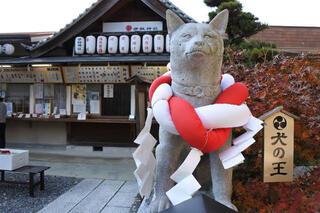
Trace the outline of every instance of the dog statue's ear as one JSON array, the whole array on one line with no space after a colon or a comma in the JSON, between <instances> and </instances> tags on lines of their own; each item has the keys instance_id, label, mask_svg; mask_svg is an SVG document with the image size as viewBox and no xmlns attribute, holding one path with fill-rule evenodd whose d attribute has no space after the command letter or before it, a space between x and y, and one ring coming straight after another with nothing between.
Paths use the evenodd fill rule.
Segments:
<instances>
[{"instance_id":1,"label":"dog statue's ear","mask_svg":"<svg viewBox=\"0 0 320 213\"><path fill-rule=\"evenodd\" d=\"M218 31L219 34L222 35L225 33L227 26L228 23L229 11L226 9L217 14L214 18L209 24L214 30Z\"/></svg>"},{"instance_id":2,"label":"dog statue's ear","mask_svg":"<svg viewBox=\"0 0 320 213\"><path fill-rule=\"evenodd\" d=\"M172 11L171 10L167 10L166 13L167 26L169 35L170 35L182 25L185 24L183 20L177 15Z\"/></svg>"}]
</instances>

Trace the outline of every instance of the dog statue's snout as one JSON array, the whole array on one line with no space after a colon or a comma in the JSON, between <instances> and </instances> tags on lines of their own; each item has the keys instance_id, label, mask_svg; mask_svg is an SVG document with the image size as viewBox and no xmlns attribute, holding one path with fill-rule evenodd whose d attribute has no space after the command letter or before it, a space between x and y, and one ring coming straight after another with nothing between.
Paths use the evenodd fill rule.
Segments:
<instances>
[{"instance_id":1,"label":"dog statue's snout","mask_svg":"<svg viewBox=\"0 0 320 213\"><path fill-rule=\"evenodd\" d=\"M204 46L204 42L200 40L198 40L194 42L194 44L200 47Z\"/></svg>"}]
</instances>

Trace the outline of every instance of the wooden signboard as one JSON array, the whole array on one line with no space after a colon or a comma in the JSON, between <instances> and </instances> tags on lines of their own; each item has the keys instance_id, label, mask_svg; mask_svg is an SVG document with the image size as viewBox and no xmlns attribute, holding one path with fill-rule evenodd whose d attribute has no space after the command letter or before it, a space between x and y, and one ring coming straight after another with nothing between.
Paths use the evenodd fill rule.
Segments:
<instances>
[{"instance_id":1,"label":"wooden signboard","mask_svg":"<svg viewBox=\"0 0 320 213\"><path fill-rule=\"evenodd\" d=\"M26 67L20 67L16 68L4 68L0 74L0 82L7 83L63 83L62 75L61 72L60 67L33 67L29 69Z\"/></svg>"},{"instance_id":2,"label":"wooden signboard","mask_svg":"<svg viewBox=\"0 0 320 213\"><path fill-rule=\"evenodd\" d=\"M79 83L78 73L79 67L74 66L70 66L68 67L64 67L62 68L63 72L64 82L67 83Z\"/></svg>"},{"instance_id":3,"label":"wooden signboard","mask_svg":"<svg viewBox=\"0 0 320 213\"><path fill-rule=\"evenodd\" d=\"M163 29L163 25L162 21L141 21L139 22L104 22L102 28L103 28L103 32L135 32L144 31L142 32L149 31L162 31Z\"/></svg>"},{"instance_id":4,"label":"wooden signboard","mask_svg":"<svg viewBox=\"0 0 320 213\"><path fill-rule=\"evenodd\" d=\"M47 71L45 72L46 78L46 83L63 83L62 73L61 72L60 67L59 70L53 70Z\"/></svg>"},{"instance_id":5,"label":"wooden signboard","mask_svg":"<svg viewBox=\"0 0 320 213\"><path fill-rule=\"evenodd\" d=\"M129 67L127 66L83 66L79 67L63 67L63 71L65 83L126 83L126 79L130 78L129 77Z\"/></svg>"},{"instance_id":6,"label":"wooden signboard","mask_svg":"<svg viewBox=\"0 0 320 213\"><path fill-rule=\"evenodd\" d=\"M293 180L294 152L294 118L288 115L290 113L284 113L284 110L276 110L270 114L264 119L264 150L263 167L264 169L263 174L263 178L264 182L288 182Z\"/></svg>"},{"instance_id":7,"label":"wooden signboard","mask_svg":"<svg viewBox=\"0 0 320 213\"><path fill-rule=\"evenodd\" d=\"M130 75L134 76L135 75L140 76L148 80L152 81L159 77L168 71L166 66L131 66L131 70L132 74Z\"/></svg>"}]
</instances>

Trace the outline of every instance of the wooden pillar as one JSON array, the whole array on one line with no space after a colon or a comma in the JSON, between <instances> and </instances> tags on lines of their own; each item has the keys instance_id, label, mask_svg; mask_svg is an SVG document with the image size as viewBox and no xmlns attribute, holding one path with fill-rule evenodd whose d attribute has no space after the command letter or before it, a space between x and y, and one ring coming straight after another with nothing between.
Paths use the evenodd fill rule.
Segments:
<instances>
[{"instance_id":1,"label":"wooden pillar","mask_svg":"<svg viewBox=\"0 0 320 213\"><path fill-rule=\"evenodd\" d=\"M29 113L32 114L34 113L34 107L35 103L33 102L35 102L34 95L34 86L32 85L30 85L29 101Z\"/></svg>"},{"instance_id":2,"label":"wooden pillar","mask_svg":"<svg viewBox=\"0 0 320 213\"><path fill-rule=\"evenodd\" d=\"M71 91L72 93L71 88L71 86L66 86L66 113L67 115L71 115L71 109L72 105L71 107L72 103L70 102L72 102Z\"/></svg>"},{"instance_id":3,"label":"wooden pillar","mask_svg":"<svg viewBox=\"0 0 320 213\"><path fill-rule=\"evenodd\" d=\"M136 115L136 86L134 85L129 86L131 87L130 102L130 112L129 119L131 120L135 119Z\"/></svg>"},{"instance_id":4,"label":"wooden pillar","mask_svg":"<svg viewBox=\"0 0 320 213\"><path fill-rule=\"evenodd\" d=\"M139 133L144 126L145 125L146 113L146 85L136 83L136 122L136 130L137 134Z\"/></svg>"}]
</instances>

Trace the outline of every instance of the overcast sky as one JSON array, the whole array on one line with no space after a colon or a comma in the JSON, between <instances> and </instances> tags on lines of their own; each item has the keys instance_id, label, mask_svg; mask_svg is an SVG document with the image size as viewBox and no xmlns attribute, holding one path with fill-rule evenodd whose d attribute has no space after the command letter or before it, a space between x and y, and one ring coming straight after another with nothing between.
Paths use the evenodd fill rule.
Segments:
<instances>
[{"instance_id":1,"label":"overcast sky","mask_svg":"<svg viewBox=\"0 0 320 213\"><path fill-rule=\"evenodd\" d=\"M29 32L56 31L63 27L74 19L96 0L1 0L0 6L1 10L0 15L0 33L11 32ZM320 27L320 0L240 0L244 7L244 11L252 12L262 22L271 25L296 26L315 26ZM203 3L203 0L170 0L177 6L191 17L200 22L208 21L208 12L212 10Z\"/></svg>"}]
</instances>

